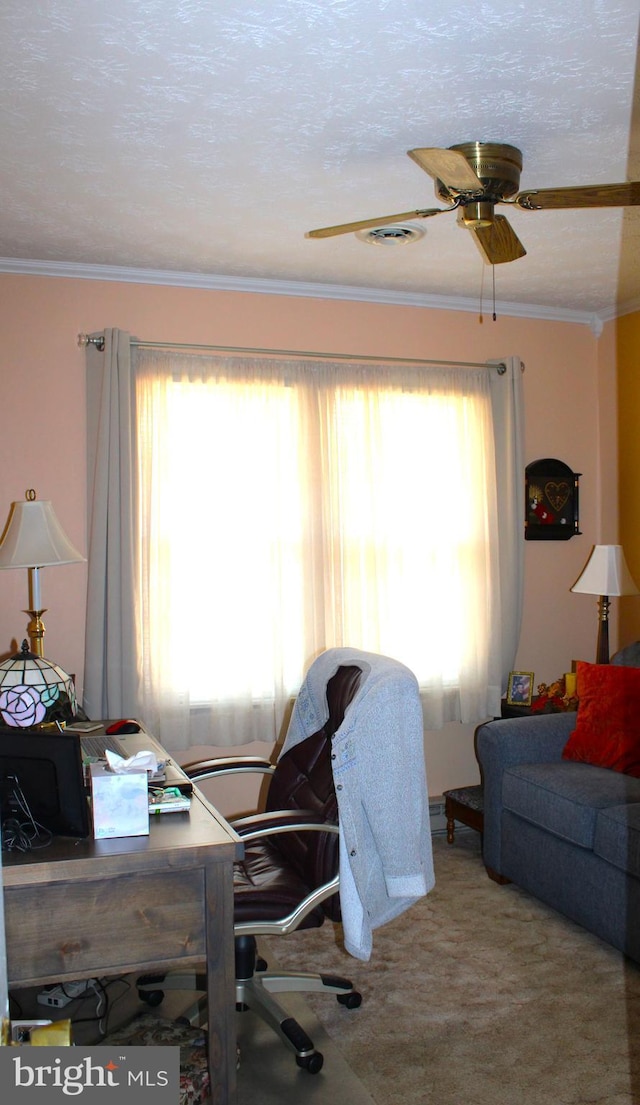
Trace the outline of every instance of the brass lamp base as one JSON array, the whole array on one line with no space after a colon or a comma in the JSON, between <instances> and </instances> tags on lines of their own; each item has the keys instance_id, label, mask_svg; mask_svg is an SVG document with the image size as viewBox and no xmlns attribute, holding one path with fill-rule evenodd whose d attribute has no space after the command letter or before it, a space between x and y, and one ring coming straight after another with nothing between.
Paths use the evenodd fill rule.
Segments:
<instances>
[{"instance_id":1,"label":"brass lamp base","mask_svg":"<svg viewBox=\"0 0 640 1105\"><path fill-rule=\"evenodd\" d=\"M598 632L596 658L596 664L609 664L610 659L609 654L609 627L608 618L610 602L609 597L605 595L601 595L598 600Z\"/></svg>"},{"instance_id":2,"label":"brass lamp base","mask_svg":"<svg viewBox=\"0 0 640 1105\"><path fill-rule=\"evenodd\" d=\"M30 643L30 650L34 655L44 658L43 643L43 639L45 631L45 627L41 619L41 615L45 612L47 608L38 610L28 610L24 612L29 613L31 620L26 628Z\"/></svg>"}]
</instances>

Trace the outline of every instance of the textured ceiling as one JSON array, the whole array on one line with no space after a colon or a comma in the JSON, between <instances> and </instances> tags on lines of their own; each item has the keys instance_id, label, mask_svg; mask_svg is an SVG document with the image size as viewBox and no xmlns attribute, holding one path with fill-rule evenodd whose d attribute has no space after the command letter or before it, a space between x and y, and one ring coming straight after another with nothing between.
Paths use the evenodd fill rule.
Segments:
<instances>
[{"instance_id":1,"label":"textured ceiling","mask_svg":"<svg viewBox=\"0 0 640 1105\"><path fill-rule=\"evenodd\" d=\"M21 261L109 266L224 278L273 281L384 293L476 301L490 293L492 270L484 266L469 234L457 227L454 213L423 222L426 236L413 244L373 247L350 235L318 241L304 239L306 229L437 204L431 179L405 155L414 146L446 146L469 140L509 142L523 151L522 188L622 181L639 172L637 130L632 127L639 0L542 0L481 0L474 6L460 0L149 0L49 0L2 0L0 7L0 258L0 270L19 271ZM640 210L509 211L509 219L528 252L526 258L495 268L497 303L610 315L640 299Z\"/></svg>"}]
</instances>

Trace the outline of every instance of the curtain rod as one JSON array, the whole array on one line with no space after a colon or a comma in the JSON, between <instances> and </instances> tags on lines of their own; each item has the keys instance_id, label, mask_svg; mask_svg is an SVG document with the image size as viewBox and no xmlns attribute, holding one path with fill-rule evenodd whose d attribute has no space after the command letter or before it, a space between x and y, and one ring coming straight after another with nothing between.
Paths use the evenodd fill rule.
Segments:
<instances>
[{"instance_id":1,"label":"curtain rod","mask_svg":"<svg viewBox=\"0 0 640 1105\"><path fill-rule=\"evenodd\" d=\"M387 357L371 355L333 354L310 351L250 348L174 342L156 342L131 339L131 345L140 348L174 349L195 350L234 354L311 358L334 361L364 361L395 364L418 365L427 365L441 367L458 367L479 368L496 367L499 375L506 373L506 365L502 362L490 365L486 362L439 360L424 358ZM78 346L83 347L93 345L100 351L104 351L104 335L90 335L81 332L77 337Z\"/></svg>"}]
</instances>

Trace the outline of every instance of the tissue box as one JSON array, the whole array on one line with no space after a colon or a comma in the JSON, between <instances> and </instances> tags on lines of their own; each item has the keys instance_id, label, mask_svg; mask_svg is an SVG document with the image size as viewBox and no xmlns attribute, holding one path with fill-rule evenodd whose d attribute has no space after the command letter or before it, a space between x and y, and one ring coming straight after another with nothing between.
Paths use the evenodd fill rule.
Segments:
<instances>
[{"instance_id":1,"label":"tissue box","mask_svg":"<svg viewBox=\"0 0 640 1105\"><path fill-rule=\"evenodd\" d=\"M148 777L145 769L130 770L122 773L115 773L102 763L91 763L90 768L94 838L101 839L129 836L149 835Z\"/></svg>"}]
</instances>

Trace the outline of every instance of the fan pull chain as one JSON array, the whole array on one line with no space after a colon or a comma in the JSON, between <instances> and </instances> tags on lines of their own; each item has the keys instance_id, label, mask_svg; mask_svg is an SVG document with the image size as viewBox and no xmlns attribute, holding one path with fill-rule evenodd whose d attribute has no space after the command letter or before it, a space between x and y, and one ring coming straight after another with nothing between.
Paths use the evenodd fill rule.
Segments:
<instances>
[{"instance_id":1,"label":"fan pull chain","mask_svg":"<svg viewBox=\"0 0 640 1105\"><path fill-rule=\"evenodd\" d=\"M482 325L484 321L483 312L484 281L485 267L483 263L481 270L480 302L479 313L479 324ZM496 290L495 265L492 265L492 297L493 305L492 318L495 323L497 321L496 304Z\"/></svg>"}]
</instances>

